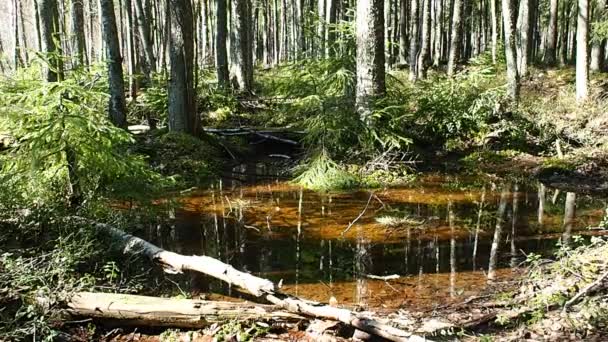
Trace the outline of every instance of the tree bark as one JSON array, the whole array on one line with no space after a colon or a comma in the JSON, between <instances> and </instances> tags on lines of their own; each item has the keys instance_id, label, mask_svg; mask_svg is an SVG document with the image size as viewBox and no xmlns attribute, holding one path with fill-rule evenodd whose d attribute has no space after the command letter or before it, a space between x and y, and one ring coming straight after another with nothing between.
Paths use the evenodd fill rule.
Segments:
<instances>
[{"instance_id":1,"label":"tree bark","mask_svg":"<svg viewBox=\"0 0 608 342\"><path fill-rule=\"evenodd\" d=\"M426 75L430 52L431 36L431 4L432 0L422 0L423 2L422 26L421 43L421 47L420 52L418 58L418 78L425 79Z\"/></svg>"},{"instance_id":2,"label":"tree bark","mask_svg":"<svg viewBox=\"0 0 608 342\"><path fill-rule=\"evenodd\" d=\"M231 68L231 77L236 88L242 92L251 92L253 84L253 73L252 48L250 37L250 25L249 8L251 4L249 0L232 0L232 18L231 22L232 26L230 43L231 47L230 55L231 61L230 70Z\"/></svg>"},{"instance_id":3,"label":"tree bark","mask_svg":"<svg viewBox=\"0 0 608 342\"><path fill-rule=\"evenodd\" d=\"M544 59L546 64L551 65L555 65L556 61L556 56L558 36L557 26L558 14L558 10L559 0L550 0L550 12L547 35L547 40Z\"/></svg>"},{"instance_id":4,"label":"tree bark","mask_svg":"<svg viewBox=\"0 0 608 342\"><path fill-rule=\"evenodd\" d=\"M297 323L307 318L299 315L283 311L278 306L237 302L212 301L172 298L164 298L114 293L103 293L77 292L67 303L67 313L75 317L87 317L105 320L118 320L121 325L156 327L197 328L203 328L216 323L224 323L230 321L269 321L275 323ZM37 302L43 306L46 302L45 298L38 298Z\"/></svg>"},{"instance_id":5,"label":"tree bark","mask_svg":"<svg viewBox=\"0 0 608 342\"><path fill-rule=\"evenodd\" d=\"M139 35L145 58L145 68L146 78L150 81L151 77L151 73L156 72L156 58L154 53L152 35L151 36L150 24L151 18L149 18L141 0L134 0L135 2L136 11L138 22L138 27Z\"/></svg>"},{"instance_id":6,"label":"tree bark","mask_svg":"<svg viewBox=\"0 0 608 342\"><path fill-rule=\"evenodd\" d=\"M169 98L168 110L169 114L169 130L186 133L196 136L198 135L200 128L199 118L196 109L196 98L194 86L194 56L193 17L192 4L190 0L170 0L168 4L170 15L170 77L168 98Z\"/></svg>"},{"instance_id":7,"label":"tree bark","mask_svg":"<svg viewBox=\"0 0 608 342\"><path fill-rule=\"evenodd\" d=\"M497 61L497 55L498 33L498 24L497 11L496 0L490 0L491 28L491 42L492 60L495 65Z\"/></svg>"},{"instance_id":8,"label":"tree bark","mask_svg":"<svg viewBox=\"0 0 608 342\"><path fill-rule=\"evenodd\" d=\"M334 27L337 21L337 0L327 0L327 22L328 26L326 31L327 35L326 44L326 56L331 57L335 56L335 52L336 32L336 28Z\"/></svg>"},{"instance_id":9,"label":"tree bark","mask_svg":"<svg viewBox=\"0 0 608 342\"><path fill-rule=\"evenodd\" d=\"M442 31L443 33L442 26L443 19L442 4L442 0L435 0L435 14L436 18L435 23L435 36L433 58L433 64L435 67L439 67L441 60L441 46L443 37L442 36Z\"/></svg>"},{"instance_id":10,"label":"tree bark","mask_svg":"<svg viewBox=\"0 0 608 342\"><path fill-rule=\"evenodd\" d=\"M49 82L55 82L63 79L63 73L62 50L59 41L59 14L56 0L37 0L39 3L40 12L45 14L41 16L42 52L47 54L48 64L44 66L43 71L44 78Z\"/></svg>"},{"instance_id":11,"label":"tree bark","mask_svg":"<svg viewBox=\"0 0 608 342\"><path fill-rule=\"evenodd\" d=\"M360 117L364 122L368 122L370 118L373 100L385 92L384 18L384 0L357 0L356 21L356 44L357 48L356 53L356 74L357 78L356 91L356 110Z\"/></svg>"},{"instance_id":12,"label":"tree bark","mask_svg":"<svg viewBox=\"0 0 608 342\"><path fill-rule=\"evenodd\" d=\"M409 77L410 81L416 81L418 74L417 69L419 41L419 19L418 0L411 0L410 15L410 27L409 62Z\"/></svg>"},{"instance_id":13,"label":"tree bark","mask_svg":"<svg viewBox=\"0 0 608 342\"><path fill-rule=\"evenodd\" d=\"M578 0L577 30L576 34L576 98L577 102L581 103L586 101L588 97L588 87L589 59L588 50L589 36L588 30L589 16L589 0Z\"/></svg>"},{"instance_id":14,"label":"tree bark","mask_svg":"<svg viewBox=\"0 0 608 342\"><path fill-rule=\"evenodd\" d=\"M454 0L454 5L452 21L450 49L449 53L448 62L447 72L448 76L453 76L455 72L456 64L458 60L459 56L459 49L461 42L461 34L462 18L461 13L463 5L462 0Z\"/></svg>"},{"instance_id":15,"label":"tree bark","mask_svg":"<svg viewBox=\"0 0 608 342\"><path fill-rule=\"evenodd\" d=\"M103 34L106 45L106 55L108 71L108 79L110 96L109 105L109 119L118 127L126 128L127 125L125 112L126 108L124 88L124 82L122 64L122 58L119 44L113 0L100 0Z\"/></svg>"},{"instance_id":16,"label":"tree bark","mask_svg":"<svg viewBox=\"0 0 608 342\"><path fill-rule=\"evenodd\" d=\"M399 63L403 64L407 63L408 34L407 23L407 6L408 0L400 0L400 5L399 26L400 30L399 49Z\"/></svg>"},{"instance_id":17,"label":"tree bark","mask_svg":"<svg viewBox=\"0 0 608 342\"><path fill-rule=\"evenodd\" d=\"M525 77L528 72L529 42L531 25L530 24L530 0L520 0L519 7L519 13L517 23L517 66L520 77Z\"/></svg>"},{"instance_id":18,"label":"tree bark","mask_svg":"<svg viewBox=\"0 0 608 342\"><path fill-rule=\"evenodd\" d=\"M217 28L216 41L216 68L219 87L229 87L229 82L228 55L227 50L227 36L228 32L227 25L227 0L216 0L216 24Z\"/></svg>"},{"instance_id":19,"label":"tree bark","mask_svg":"<svg viewBox=\"0 0 608 342\"><path fill-rule=\"evenodd\" d=\"M71 219L82 224L93 225L95 229L108 235L119 244L125 254L142 255L159 265L168 273L180 273L188 270L202 273L236 286L245 290L257 297L261 297L283 309L291 313L339 321L360 330L394 341L420 340L421 337L389 325L386 321L363 316L348 310L297 298L278 292L274 284L270 281L238 270L233 267L218 260L207 256L186 256L164 250L142 239L135 237L109 225L95 222L79 217L72 217Z\"/></svg>"},{"instance_id":20,"label":"tree bark","mask_svg":"<svg viewBox=\"0 0 608 342\"><path fill-rule=\"evenodd\" d=\"M71 0L72 24L72 38L73 50L76 54L75 64L79 66L84 66L88 65L87 51L86 46L85 40L84 19L84 11L83 0Z\"/></svg>"},{"instance_id":21,"label":"tree bark","mask_svg":"<svg viewBox=\"0 0 608 342\"><path fill-rule=\"evenodd\" d=\"M504 27L505 43L505 53L507 65L507 96L512 100L517 101L519 94L519 75L517 65L516 39L514 27L515 25L515 16L513 2L512 0L502 0L503 23Z\"/></svg>"}]
</instances>

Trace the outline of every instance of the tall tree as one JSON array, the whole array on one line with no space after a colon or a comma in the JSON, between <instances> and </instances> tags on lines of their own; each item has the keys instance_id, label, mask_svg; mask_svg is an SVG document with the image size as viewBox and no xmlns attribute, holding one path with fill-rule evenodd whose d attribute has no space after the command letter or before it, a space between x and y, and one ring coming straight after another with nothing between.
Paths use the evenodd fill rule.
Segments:
<instances>
[{"instance_id":1,"label":"tall tree","mask_svg":"<svg viewBox=\"0 0 608 342\"><path fill-rule=\"evenodd\" d=\"M498 18L497 11L496 0L490 0L491 32L491 42L492 60L495 65L497 61L497 56L498 34Z\"/></svg>"},{"instance_id":2,"label":"tall tree","mask_svg":"<svg viewBox=\"0 0 608 342\"><path fill-rule=\"evenodd\" d=\"M578 0L577 30L576 33L576 98L578 102L583 102L587 100L588 94L589 50L589 35L588 31L589 15L589 0Z\"/></svg>"},{"instance_id":3,"label":"tall tree","mask_svg":"<svg viewBox=\"0 0 608 342\"><path fill-rule=\"evenodd\" d=\"M87 53L85 40L84 19L84 9L83 0L71 0L72 30L72 49L75 53L77 65L85 66L89 64L88 63Z\"/></svg>"},{"instance_id":4,"label":"tall tree","mask_svg":"<svg viewBox=\"0 0 608 342\"><path fill-rule=\"evenodd\" d=\"M106 46L106 61L108 69L108 79L110 95L109 106L109 115L110 119L116 126L126 128L127 124L125 110L126 112L123 71L122 66L122 58L120 50L119 39L117 30L115 13L113 0L100 0L100 4L102 23L103 34Z\"/></svg>"},{"instance_id":5,"label":"tall tree","mask_svg":"<svg viewBox=\"0 0 608 342\"><path fill-rule=\"evenodd\" d=\"M443 28L442 30L443 15L442 0L435 0L435 26L434 30L435 32L433 52L433 64L436 68L439 66L441 59L441 50L442 42L443 36L442 38Z\"/></svg>"},{"instance_id":6,"label":"tall tree","mask_svg":"<svg viewBox=\"0 0 608 342\"><path fill-rule=\"evenodd\" d=\"M507 94L509 98L516 101L519 96L519 75L517 65L517 59L515 29L515 16L513 0L502 0L502 7L503 23L505 39L505 54L507 65Z\"/></svg>"},{"instance_id":7,"label":"tall tree","mask_svg":"<svg viewBox=\"0 0 608 342\"><path fill-rule=\"evenodd\" d=\"M337 10L338 0L327 0L327 22L328 26L326 32L327 32L326 47L326 56L333 57L335 54L336 30L335 25L337 21Z\"/></svg>"},{"instance_id":8,"label":"tall tree","mask_svg":"<svg viewBox=\"0 0 608 342\"><path fill-rule=\"evenodd\" d=\"M423 0L422 15L422 24L421 41L421 45L420 52L418 56L418 78L422 79L426 78L426 73L430 54L431 34L431 4L432 0Z\"/></svg>"},{"instance_id":9,"label":"tall tree","mask_svg":"<svg viewBox=\"0 0 608 342\"><path fill-rule=\"evenodd\" d=\"M418 76L417 68L419 43L419 19L418 0L411 0L410 15L411 13L410 22L410 34L409 57L409 77L410 81L415 81Z\"/></svg>"},{"instance_id":10,"label":"tall tree","mask_svg":"<svg viewBox=\"0 0 608 342\"><path fill-rule=\"evenodd\" d=\"M449 55L448 59L448 63L447 72L448 76L452 76L454 74L460 51L459 51L461 43L461 35L462 17L461 13L463 5L463 0L454 0L454 6L452 19L451 38Z\"/></svg>"},{"instance_id":11,"label":"tall tree","mask_svg":"<svg viewBox=\"0 0 608 342\"><path fill-rule=\"evenodd\" d=\"M530 24L531 17L530 14L530 0L520 0L519 5L519 13L517 21L517 32L516 36L517 40L517 66L520 77L525 77L528 72L529 42L531 25Z\"/></svg>"},{"instance_id":12,"label":"tall tree","mask_svg":"<svg viewBox=\"0 0 608 342\"><path fill-rule=\"evenodd\" d=\"M227 0L216 0L216 24L217 28L216 39L216 67L218 82L221 87L225 87L229 86L229 73L228 64L227 41L227 36L228 32L227 25Z\"/></svg>"},{"instance_id":13,"label":"tall tree","mask_svg":"<svg viewBox=\"0 0 608 342\"><path fill-rule=\"evenodd\" d=\"M196 108L194 82L194 28L192 4L190 0L169 0L170 27L170 45L169 49L170 69L170 79L168 96L169 100L168 113L169 111L169 129L172 131L184 132L196 136L200 131L200 122Z\"/></svg>"},{"instance_id":14,"label":"tall tree","mask_svg":"<svg viewBox=\"0 0 608 342\"><path fill-rule=\"evenodd\" d=\"M380 95L384 94L385 90L384 19L384 0L357 0L356 7L356 74L357 78L356 91L356 109L361 119L365 122L369 121L371 113L371 107L373 99Z\"/></svg>"},{"instance_id":15,"label":"tall tree","mask_svg":"<svg viewBox=\"0 0 608 342\"><path fill-rule=\"evenodd\" d=\"M408 41L407 14L407 6L408 0L400 0L400 4L399 27L400 34L399 43L399 63L404 64L407 62L407 51L408 47L407 43Z\"/></svg>"},{"instance_id":16,"label":"tall tree","mask_svg":"<svg viewBox=\"0 0 608 342\"><path fill-rule=\"evenodd\" d=\"M232 18L231 23L232 25L230 42L231 46L230 56L231 60L230 70L231 68L231 77L235 80L234 84L240 91L249 92L252 90L253 82L253 73L252 44L249 33L251 24L249 15L250 0L232 0ZM285 49L285 45L281 48Z\"/></svg>"},{"instance_id":17,"label":"tall tree","mask_svg":"<svg viewBox=\"0 0 608 342\"><path fill-rule=\"evenodd\" d=\"M150 28L150 23L151 19L146 11L144 6L141 0L134 0L135 2L137 21L138 19L138 26L140 42L143 49L144 54L146 63L145 64L145 75L149 78L150 74L156 71L156 59L153 47L153 41Z\"/></svg>"},{"instance_id":18,"label":"tall tree","mask_svg":"<svg viewBox=\"0 0 608 342\"><path fill-rule=\"evenodd\" d=\"M49 82L55 82L63 79L63 73L62 50L60 44L59 14L56 0L38 0L41 13L45 13L41 17L42 51L47 54L48 64L45 66L43 71L45 79Z\"/></svg>"},{"instance_id":19,"label":"tall tree","mask_svg":"<svg viewBox=\"0 0 608 342\"><path fill-rule=\"evenodd\" d=\"M557 25L558 15L558 10L559 0L550 0L550 13L548 26L547 31L547 39L544 60L548 65L554 65L556 62L556 57L558 37Z\"/></svg>"}]
</instances>

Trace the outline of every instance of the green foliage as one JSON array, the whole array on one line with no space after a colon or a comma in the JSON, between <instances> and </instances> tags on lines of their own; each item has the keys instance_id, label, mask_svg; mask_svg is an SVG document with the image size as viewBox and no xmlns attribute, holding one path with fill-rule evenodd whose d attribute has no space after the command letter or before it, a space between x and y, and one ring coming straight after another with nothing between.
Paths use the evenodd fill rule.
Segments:
<instances>
[{"instance_id":1,"label":"green foliage","mask_svg":"<svg viewBox=\"0 0 608 342\"><path fill-rule=\"evenodd\" d=\"M168 90L167 85L169 76L164 73L157 73L152 76L152 82L143 89L134 102L130 103L130 109L128 118L130 122L145 122L152 120L163 126L166 125L168 117Z\"/></svg>"},{"instance_id":2,"label":"green foliage","mask_svg":"<svg viewBox=\"0 0 608 342\"><path fill-rule=\"evenodd\" d=\"M305 169L294 181L298 184L306 188L317 190L326 190L347 189L357 187L359 184L357 177L347 171L340 165L333 161L324 149L320 153L312 157Z\"/></svg>"},{"instance_id":3,"label":"green foliage","mask_svg":"<svg viewBox=\"0 0 608 342\"><path fill-rule=\"evenodd\" d=\"M71 186L78 185L85 200L99 194L116 194L126 189L138 189L143 191L161 182L160 176L150 170L141 157L128 152L128 147L133 141L127 132L112 125L106 116L107 96L97 86L98 76L76 73L65 81L52 83L42 82L27 74L18 75L13 79L6 79L0 82L0 131L9 134L15 141L12 147L0 157L1 169L0 178L12 185L16 196L33 201L44 202L68 197L72 191Z\"/></svg>"},{"instance_id":4,"label":"green foliage","mask_svg":"<svg viewBox=\"0 0 608 342\"><path fill-rule=\"evenodd\" d=\"M262 323L254 323L250 325L246 325L241 323L237 321L231 321L221 326L220 330L214 335L214 341L253 341L257 337L263 335L269 331L269 325Z\"/></svg>"}]
</instances>

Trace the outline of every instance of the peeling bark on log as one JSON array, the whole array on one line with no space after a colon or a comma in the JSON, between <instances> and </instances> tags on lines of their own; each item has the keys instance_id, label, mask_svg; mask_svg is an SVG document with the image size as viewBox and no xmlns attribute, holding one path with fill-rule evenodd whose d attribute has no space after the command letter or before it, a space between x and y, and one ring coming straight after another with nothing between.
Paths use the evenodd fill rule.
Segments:
<instances>
[{"instance_id":1,"label":"peeling bark on log","mask_svg":"<svg viewBox=\"0 0 608 342\"><path fill-rule=\"evenodd\" d=\"M231 320L248 321L271 321L277 323L296 323L305 319L299 315L283 311L278 306L236 302L212 301L170 298L163 298L125 294L103 293L79 292L73 296L67 304L67 312L71 315L106 320L118 320L121 325L163 327L192 328L203 328L214 323L226 322ZM44 304L43 297L37 301Z\"/></svg>"},{"instance_id":2,"label":"peeling bark on log","mask_svg":"<svg viewBox=\"0 0 608 342\"><path fill-rule=\"evenodd\" d=\"M121 243L124 253L133 254L142 254L154 262L161 265L166 273L178 273L188 270L202 273L239 287L258 297L263 298L289 312L312 317L339 321L371 334L385 338L392 341L430 341L406 331L389 325L390 321L361 316L347 309L339 308L294 297L279 292L271 281L246 273L237 270L231 266L213 258L205 256L186 256L164 250L140 238L133 236L107 224L97 222L81 217L72 217L73 221L94 226L97 230L102 231L113 237L116 241Z\"/></svg>"}]
</instances>

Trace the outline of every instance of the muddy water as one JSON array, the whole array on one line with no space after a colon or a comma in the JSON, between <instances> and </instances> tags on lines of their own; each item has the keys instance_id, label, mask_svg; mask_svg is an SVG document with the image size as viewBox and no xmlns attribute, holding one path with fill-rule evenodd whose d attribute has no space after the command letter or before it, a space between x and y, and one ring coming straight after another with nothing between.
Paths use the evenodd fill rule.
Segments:
<instances>
[{"instance_id":1,"label":"muddy water","mask_svg":"<svg viewBox=\"0 0 608 342\"><path fill-rule=\"evenodd\" d=\"M168 249L187 254L203 254L216 257L241 269L283 284L284 291L312 299L327 302L333 296L339 303L377 309L417 308L427 309L483 292L487 285L486 276L489 268L495 271L498 281L511 279L516 267L531 253L550 255L559 243L576 243L579 235L603 234L598 230L590 231L587 227L600 225L606 203L603 199L548 189L537 183L519 184L496 181L490 182L453 176L427 175L421 177L409 187L336 193L316 193L265 177L254 181L254 186L236 180L219 182L210 189L190 193L179 198L184 208L167 214L171 219L168 224L153 226L146 237ZM219 292L234 296L236 292L225 285L200 278L184 278L180 285L181 292ZM490 261L491 247L497 228L502 230L494 264ZM400 275L398 279L384 281L377 276Z\"/></svg>"}]
</instances>

